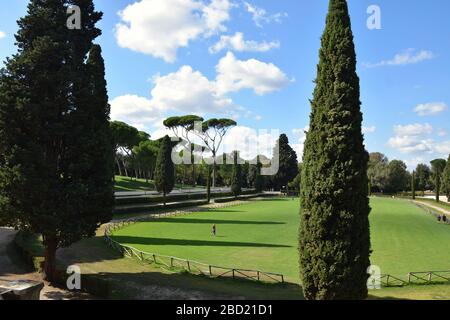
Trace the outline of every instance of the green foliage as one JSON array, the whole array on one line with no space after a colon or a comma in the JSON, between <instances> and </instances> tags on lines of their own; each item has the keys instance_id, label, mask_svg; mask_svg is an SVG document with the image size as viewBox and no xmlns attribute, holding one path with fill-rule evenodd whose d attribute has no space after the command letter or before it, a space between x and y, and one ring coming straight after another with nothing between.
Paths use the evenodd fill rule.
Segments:
<instances>
[{"instance_id":1,"label":"green foliage","mask_svg":"<svg viewBox=\"0 0 450 320\"><path fill-rule=\"evenodd\" d=\"M450 201L450 154L449 157L447 161L446 166L443 173L442 181L444 194L447 196L449 203Z\"/></svg>"},{"instance_id":2,"label":"green foliage","mask_svg":"<svg viewBox=\"0 0 450 320\"><path fill-rule=\"evenodd\" d=\"M435 186L436 200L438 202L440 202L440 194L442 185L442 176L447 164L445 159L436 159L432 161L431 160L432 172L432 176L434 179Z\"/></svg>"},{"instance_id":3,"label":"green foliage","mask_svg":"<svg viewBox=\"0 0 450 320\"><path fill-rule=\"evenodd\" d=\"M173 190L175 182L175 176L174 178L175 171L173 162L171 157L172 151L172 144L171 140L169 136L165 136L162 140L156 163L155 180L155 185L158 191L163 194L164 198L164 205L165 203L165 197Z\"/></svg>"},{"instance_id":4,"label":"green foliage","mask_svg":"<svg viewBox=\"0 0 450 320\"><path fill-rule=\"evenodd\" d=\"M289 182L293 180L298 173L298 162L296 152L290 147L288 138L285 134L281 134L279 139L274 149L274 155L278 150L279 169L273 179L276 189L279 189L287 187Z\"/></svg>"},{"instance_id":5,"label":"green foliage","mask_svg":"<svg viewBox=\"0 0 450 320\"><path fill-rule=\"evenodd\" d=\"M242 166L239 162L239 153L234 151L233 156L233 162L234 160L233 167L231 181L231 190L233 194L236 198L241 194L242 190Z\"/></svg>"},{"instance_id":6,"label":"green foliage","mask_svg":"<svg viewBox=\"0 0 450 320\"><path fill-rule=\"evenodd\" d=\"M309 299L363 299L367 297L367 285L370 249L368 183L367 173L368 155L363 145L362 124L362 114L360 110L360 100L359 79L356 73L356 56L346 0L331 0L321 48L309 130L306 141L303 161L301 197L302 204L299 248L300 256L300 271L305 297Z\"/></svg>"},{"instance_id":7,"label":"green foliage","mask_svg":"<svg viewBox=\"0 0 450 320\"><path fill-rule=\"evenodd\" d=\"M262 192L264 189L264 178L261 174L262 165L258 158L257 163L257 164L255 167L255 174L254 187L256 190L256 192Z\"/></svg>"},{"instance_id":8,"label":"green foliage","mask_svg":"<svg viewBox=\"0 0 450 320\"><path fill-rule=\"evenodd\" d=\"M69 1L73 4L80 6L82 18L82 30L69 30L66 26L66 8L68 1L62 0L41 1L33 0L29 2L27 15L18 21L19 29L17 36L18 53L8 60L0 76L0 221L16 228L42 234L46 252L45 272L48 280L52 280L55 266L55 250L61 246L67 246L85 237L93 236L98 226L111 218L113 201L112 147L108 121L109 111L103 62L100 47L93 45L93 40L102 33L95 26L103 14L95 11L93 2L89 0Z\"/></svg>"},{"instance_id":9,"label":"green foliage","mask_svg":"<svg viewBox=\"0 0 450 320\"><path fill-rule=\"evenodd\" d=\"M382 153L372 153L369 155L368 172L368 176L370 184L370 188L375 192L383 192L389 188L389 172L388 168L389 162L388 158Z\"/></svg>"},{"instance_id":10,"label":"green foliage","mask_svg":"<svg viewBox=\"0 0 450 320\"><path fill-rule=\"evenodd\" d=\"M289 189L293 189L294 191L299 192L301 183L301 177L302 165L300 162L298 165L298 173L296 177L289 183Z\"/></svg>"},{"instance_id":11,"label":"green foliage","mask_svg":"<svg viewBox=\"0 0 450 320\"><path fill-rule=\"evenodd\" d=\"M413 171L411 179L411 183L412 199L415 200L416 198L416 184L415 171Z\"/></svg>"},{"instance_id":12,"label":"green foliage","mask_svg":"<svg viewBox=\"0 0 450 320\"><path fill-rule=\"evenodd\" d=\"M415 173L416 171L416 174L417 188L422 191L422 194L429 186L429 182L431 174L431 171L429 167L425 164L419 164L416 168Z\"/></svg>"},{"instance_id":13,"label":"green foliage","mask_svg":"<svg viewBox=\"0 0 450 320\"><path fill-rule=\"evenodd\" d=\"M410 181L407 170L407 165L402 161L398 160L394 160L389 163L388 167L388 171L389 191L394 193L404 191L408 188Z\"/></svg>"},{"instance_id":14,"label":"green foliage","mask_svg":"<svg viewBox=\"0 0 450 320\"><path fill-rule=\"evenodd\" d=\"M159 145L156 141L147 140L139 143L139 145L133 148L133 153L136 164L139 171L145 172L145 176L146 180L150 179L154 170L156 165L156 161L159 150Z\"/></svg>"}]
</instances>

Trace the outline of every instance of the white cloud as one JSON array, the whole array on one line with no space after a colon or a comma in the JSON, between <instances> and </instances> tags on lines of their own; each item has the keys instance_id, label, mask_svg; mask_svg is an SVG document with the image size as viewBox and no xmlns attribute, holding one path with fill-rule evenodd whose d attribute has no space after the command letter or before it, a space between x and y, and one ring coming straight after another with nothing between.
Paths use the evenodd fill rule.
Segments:
<instances>
[{"instance_id":1,"label":"white cloud","mask_svg":"<svg viewBox=\"0 0 450 320\"><path fill-rule=\"evenodd\" d=\"M0 39L2 39L6 37L6 33L0 30Z\"/></svg>"},{"instance_id":2,"label":"white cloud","mask_svg":"<svg viewBox=\"0 0 450 320\"><path fill-rule=\"evenodd\" d=\"M200 114L208 112L213 113L225 113L228 108L232 108L233 104L231 99L217 92L217 88L215 82L209 80L199 72L194 70L189 66L183 66L177 72L169 74L165 76L158 76L154 78L154 87L151 92L152 98L152 102L157 108L165 110L176 110L188 113L198 113Z\"/></svg>"},{"instance_id":3,"label":"white cloud","mask_svg":"<svg viewBox=\"0 0 450 320\"><path fill-rule=\"evenodd\" d=\"M362 130L363 134L365 134L374 133L376 130L376 126L372 126L368 127L363 127Z\"/></svg>"},{"instance_id":4,"label":"white cloud","mask_svg":"<svg viewBox=\"0 0 450 320\"><path fill-rule=\"evenodd\" d=\"M416 152L432 153L433 151L434 140L430 139L422 139L416 136L396 136L389 139L388 143L390 147L396 149L402 153L418 153Z\"/></svg>"},{"instance_id":5,"label":"white cloud","mask_svg":"<svg viewBox=\"0 0 450 320\"><path fill-rule=\"evenodd\" d=\"M414 49L408 49L402 53L396 54L393 59L388 60L384 60L380 62L376 63L364 63L363 66L367 68L370 68L386 66L402 66L412 64L416 64L428 60L435 58L435 54L433 52L426 50L417 51Z\"/></svg>"},{"instance_id":6,"label":"white cloud","mask_svg":"<svg viewBox=\"0 0 450 320\"><path fill-rule=\"evenodd\" d=\"M240 52L265 52L275 48L279 48L281 44L277 41L267 42L265 41L261 42L245 40L244 38L244 34L240 32L236 32L234 36L229 36L223 35L217 43L213 46L208 49L212 53L216 53L226 49L232 50Z\"/></svg>"},{"instance_id":7,"label":"white cloud","mask_svg":"<svg viewBox=\"0 0 450 320\"><path fill-rule=\"evenodd\" d=\"M438 143L437 142L434 148L436 152L445 156L448 156L450 153L450 140L448 141L446 141Z\"/></svg>"},{"instance_id":8,"label":"white cloud","mask_svg":"<svg viewBox=\"0 0 450 320\"><path fill-rule=\"evenodd\" d=\"M293 129L292 132L295 139L291 144L292 147L297 154L298 159L300 162L303 156L304 146L306 139L306 132L309 131L309 126L304 127L306 128L298 129Z\"/></svg>"},{"instance_id":9,"label":"white cloud","mask_svg":"<svg viewBox=\"0 0 450 320\"><path fill-rule=\"evenodd\" d=\"M135 95L122 95L110 101L111 109L111 119L125 122L143 131L148 126L158 122L162 120L162 112L154 106L149 99Z\"/></svg>"},{"instance_id":10,"label":"white cloud","mask_svg":"<svg viewBox=\"0 0 450 320\"><path fill-rule=\"evenodd\" d=\"M443 112L447 110L448 108L447 104L446 104L442 102L436 102L438 103L433 103L419 104L419 105L415 107L414 112L415 112L420 116L427 116L436 115Z\"/></svg>"},{"instance_id":11,"label":"white cloud","mask_svg":"<svg viewBox=\"0 0 450 320\"><path fill-rule=\"evenodd\" d=\"M229 0L213 0L207 4L204 0L142 0L127 6L123 11L119 12L121 22L116 25L116 38L120 47L129 49L163 59L167 62L175 62L178 48L189 46L189 42L202 36L208 37L213 34L227 31L224 23L230 19L229 12L233 6Z\"/></svg>"},{"instance_id":12,"label":"white cloud","mask_svg":"<svg viewBox=\"0 0 450 320\"><path fill-rule=\"evenodd\" d=\"M269 133L264 130L259 131L245 126L236 126L230 130L224 139L222 151L223 152L229 153L235 150L239 150L241 158L248 160L254 159L258 155L263 155L271 159L276 142L279 137L279 131Z\"/></svg>"},{"instance_id":13,"label":"white cloud","mask_svg":"<svg viewBox=\"0 0 450 320\"><path fill-rule=\"evenodd\" d=\"M244 2L245 7L248 13L249 12L252 16L252 18L256 26L262 28L264 23L265 24L269 24L273 22L280 23L281 23L283 18L287 18L288 14L284 12L282 13L268 14L266 10L262 8L258 7L247 2Z\"/></svg>"},{"instance_id":14,"label":"white cloud","mask_svg":"<svg viewBox=\"0 0 450 320\"><path fill-rule=\"evenodd\" d=\"M446 130L441 128L441 129L438 130L438 135L439 137L443 137L447 136L447 132Z\"/></svg>"},{"instance_id":15,"label":"white cloud","mask_svg":"<svg viewBox=\"0 0 450 320\"><path fill-rule=\"evenodd\" d=\"M265 63L258 60L252 59L244 61L238 60L235 57L232 52L228 52L226 56L219 61L219 63L216 67L217 75L217 85L219 93L235 92L244 89L252 89L256 94L261 95L276 91L287 85L290 81L287 77L278 67L273 64Z\"/></svg>"},{"instance_id":16,"label":"white cloud","mask_svg":"<svg viewBox=\"0 0 450 320\"><path fill-rule=\"evenodd\" d=\"M395 149L404 154L418 154L416 153L432 155L440 154L447 155L450 151L450 141L443 141L439 142L429 137L434 131L432 125L428 124L421 124L399 125L394 126L395 136L389 139L388 144L390 147Z\"/></svg>"},{"instance_id":17,"label":"white cloud","mask_svg":"<svg viewBox=\"0 0 450 320\"><path fill-rule=\"evenodd\" d=\"M394 126L394 132L399 136L420 136L430 134L433 132L433 127L429 124L427 123L422 125L417 123L418 124L402 125L398 125Z\"/></svg>"},{"instance_id":18,"label":"white cloud","mask_svg":"<svg viewBox=\"0 0 450 320\"><path fill-rule=\"evenodd\" d=\"M228 94L237 91L248 88L261 95L281 88L288 80L278 68L271 64L267 64L254 59L247 61L239 61L230 53L220 61L217 67L218 73L216 79L210 80L200 72L193 70L191 66L183 66L177 71L163 76L155 75L152 79L153 86L150 99L133 95L126 95L118 97L110 102L112 107L111 119L126 122L141 129L158 126L159 132L163 129L160 124L169 110L185 114L195 114L203 116L207 114L222 114L235 120L242 116L248 118L253 116L257 120L262 120L259 116L241 106L235 104Z\"/></svg>"}]
</instances>

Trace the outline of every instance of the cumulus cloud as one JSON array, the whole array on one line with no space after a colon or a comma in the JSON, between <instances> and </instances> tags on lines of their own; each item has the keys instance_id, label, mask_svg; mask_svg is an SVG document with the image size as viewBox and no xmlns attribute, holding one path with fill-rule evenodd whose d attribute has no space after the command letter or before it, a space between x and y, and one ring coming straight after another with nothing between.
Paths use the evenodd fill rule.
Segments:
<instances>
[{"instance_id":1,"label":"cumulus cloud","mask_svg":"<svg viewBox=\"0 0 450 320\"><path fill-rule=\"evenodd\" d=\"M402 66L412 64L416 64L428 60L435 58L435 54L433 52L426 50L422 50L418 51L414 49L408 49L401 53L395 55L392 59L388 60L384 60L377 63L364 63L363 66L367 68L370 68L386 66Z\"/></svg>"},{"instance_id":2,"label":"cumulus cloud","mask_svg":"<svg viewBox=\"0 0 450 320\"><path fill-rule=\"evenodd\" d=\"M1 39L6 37L6 33L0 30L0 39Z\"/></svg>"},{"instance_id":3,"label":"cumulus cloud","mask_svg":"<svg viewBox=\"0 0 450 320\"><path fill-rule=\"evenodd\" d=\"M407 154L421 153L422 154L438 154L445 155L450 153L450 141L444 141L438 142L429 136L434 132L433 127L427 123L425 124L420 124L398 125L394 126L395 136L390 138L388 142L388 145L402 153Z\"/></svg>"},{"instance_id":4,"label":"cumulus cloud","mask_svg":"<svg viewBox=\"0 0 450 320\"><path fill-rule=\"evenodd\" d=\"M418 114L420 116L430 116L439 114L447 110L448 108L447 104L446 104L442 102L435 102L437 103L433 103L419 104L419 105L415 107L414 112Z\"/></svg>"},{"instance_id":5,"label":"cumulus cloud","mask_svg":"<svg viewBox=\"0 0 450 320\"><path fill-rule=\"evenodd\" d=\"M216 113L224 113L227 107L231 107L233 103L231 99L217 92L217 88L215 82L208 79L198 71L194 71L190 66L183 66L177 72L169 74L165 76L158 76L154 78L154 87L151 92L152 98L152 103L160 109L169 110L169 109L181 111L187 113L203 113L207 112Z\"/></svg>"},{"instance_id":6,"label":"cumulus cloud","mask_svg":"<svg viewBox=\"0 0 450 320\"><path fill-rule=\"evenodd\" d=\"M368 127L363 127L362 130L363 134L367 134L374 133L376 130L376 126L372 126Z\"/></svg>"},{"instance_id":7,"label":"cumulus cloud","mask_svg":"<svg viewBox=\"0 0 450 320\"><path fill-rule=\"evenodd\" d=\"M298 160L301 161L303 156L304 146L306 139L306 132L309 131L309 126L304 127L306 128L294 129L293 128L292 133L295 140L291 142L291 145L294 150L297 154Z\"/></svg>"},{"instance_id":8,"label":"cumulus cloud","mask_svg":"<svg viewBox=\"0 0 450 320\"><path fill-rule=\"evenodd\" d=\"M402 153L414 153L419 152L432 153L433 151L434 140L430 139L422 139L417 136L397 136L390 138L388 143L390 147L398 150Z\"/></svg>"},{"instance_id":9,"label":"cumulus cloud","mask_svg":"<svg viewBox=\"0 0 450 320\"><path fill-rule=\"evenodd\" d=\"M111 109L111 119L125 122L141 130L152 124L160 122L162 119L162 110L157 109L152 102L152 101L146 98L135 95L122 95L110 101Z\"/></svg>"},{"instance_id":10,"label":"cumulus cloud","mask_svg":"<svg viewBox=\"0 0 450 320\"><path fill-rule=\"evenodd\" d=\"M277 90L289 82L281 70L272 64L267 64L254 59L246 61L237 60L230 52L225 58L220 61L217 67L217 78L211 80L198 71L187 65L183 66L177 71L163 76L155 75L152 79L153 86L150 98L141 97L134 95L126 95L118 97L111 101L112 110L111 119L126 122L139 128L147 127L156 127L170 110L185 114L195 114L203 116L207 114L221 114L233 119L237 119L241 116L254 118L261 121L261 117L239 105L235 104L228 94L244 89L251 89L261 95Z\"/></svg>"},{"instance_id":11,"label":"cumulus cloud","mask_svg":"<svg viewBox=\"0 0 450 320\"><path fill-rule=\"evenodd\" d=\"M430 124L426 123L427 124L421 124L415 123L417 124L402 125L398 125L394 126L394 131L397 135L402 136L420 136L430 134L433 132L433 128Z\"/></svg>"},{"instance_id":12,"label":"cumulus cloud","mask_svg":"<svg viewBox=\"0 0 450 320\"><path fill-rule=\"evenodd\" d=\"M243 32L238 32L231 36L223 35L217 43L213 46L208 49L212 53L216 53L226 49L241 52L265 52L280 47L280 43L277 41L267 42L265 41L261 42L245 40Z\"/></svg>"},{"instance_id":13,"label":"cumulus cloud","mask_svg":"<svg viewBox=\"0 0 450 320\"><path fill-rule=\"evenodd\" d=\"M208 37L213 34L227 31L224 23L230 19L230 11L233 6L229 0L213 0L207 3L203 0L141 0L129 5L119 13L121 21L116 26L116 38L120 47L129 49L163 59L167 62L175 62L178 48L189 46L189 42L201 37Z\"/></svg>"},{"instance_id":14,"label":"cumulus cloud","mask_svg":"<svg viewBox=\"0 0 450 320\"><path fill-rule=\"evenodd\" d=\"M221 93L235 92L244 89L251 89L258 95L262 95L276 91L287 85L290 81L287 77L278 67L271 63L265 63L255 59L246 60L246 61L237 60L232 52L228 52L226 56L220 60L218 65L216 66L217 76L217 82L218 92Z\"/></svg>"},{"instance_id":15,"label":"cumulus cloud","mask_svg":"<svg viewBox=\"0 0 450 320\"><path fill-rule=\"evenodd\" d=\"M265 130L258 131L252 128L241 126L236 126L230 130L228 134L225 137L223 144L222 152L230 153L235 150L240 150L240 155L243 159L250 160L254 159L258 155L263 155L268 158L272 158L273 149L279 136L279 131L277 130L269 132Z\"/></svg>"},{"instance_id":16,"label":"cumulus cloud","mask_svg":"<svg viewBox=\"0 0 450 320\"><path fill-rule=\"evenodd\" d=\"M254 22L256 26L262 28L264 24L269 24L274 22L279 23L281 23L283 19L287 17L288 15L287 13L283 12L272 14L268 14L266 10L262 8L258 7L247 2L244 2L245 9L252 15L252 19Z\"/></svg>"},{"instance_id":17,"label":"cumulus cloud","mask_svg":"<svg viewBox=\"0 0 450 320\"><path fill-rule=\"evenodd\" d=\"M447 156L449 153L450 155L450 139L449 141L445 141L440 143L436 143L436 144L434 147L435 151L440 154Z\"/></svg>"}]
</instances>

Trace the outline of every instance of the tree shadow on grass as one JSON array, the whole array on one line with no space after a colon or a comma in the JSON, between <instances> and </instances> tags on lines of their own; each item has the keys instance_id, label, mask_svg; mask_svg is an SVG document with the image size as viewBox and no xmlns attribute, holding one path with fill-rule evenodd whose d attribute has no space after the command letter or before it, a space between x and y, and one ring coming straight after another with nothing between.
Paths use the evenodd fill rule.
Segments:
<instances>
[{"instance_id":1,"label":"tree shadow on grass","mask_svg":"<svg viewBox=\"0 0 450 320\"><path fill-rule=\"evenodd\" d=\"M174 273L166 273L154 271L148 272L126 273L121 272L115 273L100 273L86 276L86 280L91 277L100 280L104 289L100 293L102 298L119 299L162 300L214 300L218 299L223 300L249 299L262 300L304 300L302 288L298 284L290 283L277 284L265 283L242 279L222 278L211 278L207 276L190 274L186 272ZM95 283L98 281L94 280L89 283Z\"/></svg>"},{"instance_id":2,"label":"tree shadow on grass","mask_svg":"<svg viewBox=\"0 0 450 320\"><path fill-rule=\"evenodd\" d=\"M178 218L172 217L174 218L159 218L156 220L157 222L172 223L182 223L205 224L211 224L224 225L228 224L243 225L282 225L287 223L282 222L268 221L255 221L233 220L225 220L211 219L207 219L183 218Z\"/></svg>"},{"instance_id":3,"label":"tree shadow on grass","mask_svg":"<svg viewBox=\"0 0 450 320\"><path fill-rule=\"evenodd\" d=\"M139 245L165 245L188 246L208 246L231 247L255 247L278 248L289 248L292 246L273 244L256 243L248 242L236 242L216 241L198 240L176 239L143 237L127 236L112 236L111 238L116 241L122 244Z\"/></svg>"}]
</instances>

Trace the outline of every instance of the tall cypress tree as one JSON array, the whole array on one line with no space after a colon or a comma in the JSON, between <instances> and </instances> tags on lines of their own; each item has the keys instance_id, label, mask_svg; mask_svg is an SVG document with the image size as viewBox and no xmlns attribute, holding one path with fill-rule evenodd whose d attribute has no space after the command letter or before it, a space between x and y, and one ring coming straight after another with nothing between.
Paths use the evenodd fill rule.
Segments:
<instances>
[{"instance_id":1,"label":"tall cypress tree","mask_svg":"<svg viewBox=\"0 0 450 320\"><path fill-rule=\"evenodd\" d=\"M163 194L164 202L164 207L166 204L166 195L170 193L173 190L175 182L175 170L171 155L172 153L172 145L170 137L166 135L162 140L156 163L155 180L155 185L158 191Z\"/></svg>"},{"instance_id":2,"label":"tall cypress tree","mask_svg":"<svg viewBox=\"0 0 450 320\"><path fill-rule=\"evenodd\" d=\"M416 186L415 171L412 172L411 182L412 198L414 201L416 198Z\"/></svg>"},{"instance_id":3,"label":"tall cypress tree","mask_svg":"<svg viewBox=\"0 0 450 320\"><path fill-rule=\"evenodd\" d=\"M234 153L233 151L233 165L231 181L231 190L236 199L241 193L242 191L242 167L240 163L239 165L239 154L236 150Z\"/></svg>"},{"instance_id":4,"label":"tall cypress tree","mask_svg":"<svg viewBox=\"0 0 450 320\"><path fill-rule=\"evenodd\" d=\"M307 135L303 160L301 199L301 221L299 241L300 271L305 297L309 299L365 299L368 293L367 286L370 248L368 185L367 170L368 154L364 148L362 130L362 114L360 110L360 98L359 79L356 73L356 57L347 4L345 0L330 0L326 26L321 42L320 57L310 119L310 129Z\"/></svg>"},{"instance_id":5,"label":"tall cypress tree","mask_svg":"<svg viewBox=\"0 0 450 320\"><path fill-rule=\"evenodd\" d=\"M256 169L255 188L258 193L262 192L264 188L264 178L261 174L262 165L258 157L257 162Z\"/></svg>"},{"instance_id":6,"label":"tall cypress tree","mask_svg":"<svg viewBox=\"0 0 450 320\"><path fill-rule=\"evenodd\" d=\"M298 172L298 162L296 153L289 144L288 138L285 134L281 134L279 138L275 147L275 151L278 151L279 158L279 168L277 173L274 177L274 183L276 188L287 187L289 182L290 182L297 176Z\"/></svg>"},{"instance_id":7,"label":"tall cypress tree","mask_svg":"<svg viewBox=\"0 0 450 320\"><path fill-rule=\"evenodd\" d=\"M84 237L93 236L99 225L111 218L113 188L109 165L112 161L112 152L108 151L109 131L104 125L108 118L109 111L104 80L98 64L92 63L92 70L85 59L93 41L101 32L93 27L102 15L94 11L92 0L78 1L81 7L85 29L77 30L78 37L74 38L74 30L69 30L66 25L67 16L66 11L67 5L76 1L58 0L31 0L25 17L19 20L19 30L16 37L19 52L8 60L0 77L0 220L8 225L19 229L42 234L45 250L44 272L47 280L54 281L55 254L58 247L67 246Z\"/></svg>"},{"instance_id":8,"label":"tall cypress tree","mask_svg":"<svg viewBox=\"0 0 450 320\"><path fill-rule=\"evenodd\" d=\"M432 161L431 160L432 169L432 173L434 176L435 191L436 195L435 196L436 202L440 203L440 196L442 184L442 179L443 173L447 164L445 159L436 159Z\"/></svg>"},{"instance_id":9,"label":"tall cypress tree","mask_svg":"<svg viewBox=\"0 0 450 320\"><path fill-rule=\"evenodd\" d=\"M449 155L443 175L442 179L443 185L443 191L444 191L448 201L450 202L450 155Z\"/></svg>"}]
</instances>

